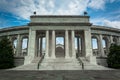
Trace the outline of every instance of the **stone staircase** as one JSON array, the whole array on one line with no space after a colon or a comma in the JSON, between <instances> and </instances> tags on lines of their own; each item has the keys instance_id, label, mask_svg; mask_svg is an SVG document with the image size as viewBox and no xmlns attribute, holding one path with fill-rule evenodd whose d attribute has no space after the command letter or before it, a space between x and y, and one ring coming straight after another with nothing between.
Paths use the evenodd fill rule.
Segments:
<instances>
[{"instance_id":1,"label":"stone staircase","mask_svg":"<svg viewBox=\"0 0 120 80\"><path fill-rule=\"evenodd\" d=\"M23 65L9 70L82 70L83 70L83 68L84 66L84 70L111 70L113 69L108 68L103 66L97 65L92 64L83 57L80 57L81 62L82 61L83 65L82 67L82 65L80 61L77 59L70 59L72 58L68 59L63 58L49 59L42 59L44 60L40 63L39 68L40 69L38 69L38 65L40 58L41 57L36 57L32 62L32 63L25 65Z\"/></svg>"},{"instance_id":2,"label":"stone staircase","mask_svg":"<svg viewBox=\"0 0 120 80\"><path fill-rule=\"evenodd\" d=\"M58 58L54 59L44 59L40 66L39 65L39 70L82 70L82 67L77 59L69 59L61 58Z\"/></svg>"},{"instance_id":3,"label":"stone staircase","mask_svg":"<svg viewBox=\"0 0 120 80\"><path fill-rule=\"evenodd\" d=\"M92 64L86 59L84 58L86 57L80 57L81 60L84 64L84 70L110 70L112 69L99 65L95 64L97 65L93 64Z\"/></svg>"},{"instance_id":4,"label":"stone staircase","mask_svg":"<svg viewBox=\"0 0 120 80\"><path fill-rule=\"evenodd\" d=\"M37 58L33 58L35 59L29 64L16 67L10 70L39 70L37 68L39 60L40 60L40 57L35 57Z\"/></svg>"}]
</instances>

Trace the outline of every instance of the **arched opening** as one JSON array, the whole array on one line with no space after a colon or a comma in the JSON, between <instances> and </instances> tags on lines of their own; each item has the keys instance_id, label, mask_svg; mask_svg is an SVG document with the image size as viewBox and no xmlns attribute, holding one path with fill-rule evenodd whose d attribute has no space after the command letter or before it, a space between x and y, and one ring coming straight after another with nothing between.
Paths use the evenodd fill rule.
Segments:
<instances>
[{"instance_id":1,"label":"arched opening","mask_svg":"<svg viewBox=\"0 0 120 80\"><path fill-rule=\"evenodd\" d=\"M26 37L22 39L22 55L25 56L27 55L28 43L28 38Z\"/></svg>"},{"instance_id":2,"label":"arched opening","mask_svg":"<svg viewBox=\"0 0 120 80\"><path fill-rule=\"evenodd\" d=\"M17 52L17 38L14 38L12 44L13 42L13 46L14 54L15 56Z\"/></svg>"},{"instance_id":3,"label":"arched opening","mask_svg":"<svg viewBox=\"0 0 120 80\"><path fill-rule=\"evenodd\" d=\"M98 39L96 37L92 37L92 46L93 52L93 56L99 56L98 49Z\"/></svg>"},{"instance_id":4,"label":"arched opening","mask_svg":"<svg viewBox=\"0 0 120 80\"><path fill-rule=\"evenodd\" d=\"M56 46L55 53L56 57L63 58L61 57L65 57L64 42L64 37L56 37Z\"/></svg>"},{"instance_id":5,"label":"arched opening","mask_svg":"<svg viewBox=\"0 0 120 80\"><path fill-rule=\"evenodd\" d=\"M108 41L107 37L103 37L103 38L102 42L104 51L104 55L107 56L109 50Z\"/></svg>"},{"instance_id":6,"label":"arched opening","mask_svg":"<svg viewBox=\"0 0 120 80\"><path fill-rule=\"evenodd\" d=\"M113 39L113 43L116 44L117 44L117 37L114 37Z\"/></svg>"}]
</instances>

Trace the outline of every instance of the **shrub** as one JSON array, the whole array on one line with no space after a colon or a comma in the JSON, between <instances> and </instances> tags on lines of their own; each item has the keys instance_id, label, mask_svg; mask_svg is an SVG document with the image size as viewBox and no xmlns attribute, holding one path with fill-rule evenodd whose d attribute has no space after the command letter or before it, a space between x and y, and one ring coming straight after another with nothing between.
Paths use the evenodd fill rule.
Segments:
<instances>
[{"instance_id":1,"label":"shrub","mask_svg":"<svg viewBox=\"0 0 120 80\"><path fill-rule=\"evenodd\" d=\"M115 44L112 44L110 48L110 53L108 55L107 61L108 67L113 68L120 69L120 46Z\"/></svg>"},{"instance_id":2,"label":"shrub","mask_svg":"<svg viewBox=\"0 0 120 80\"><path fill-rule=\"evenodd\" d=\"M0 69L6 69L14 67L14 58L12 45L10 41L8 41L10 40L6 38L8 37L2 37L1 41L0 42Z\"/></svg>"}]
</instances>

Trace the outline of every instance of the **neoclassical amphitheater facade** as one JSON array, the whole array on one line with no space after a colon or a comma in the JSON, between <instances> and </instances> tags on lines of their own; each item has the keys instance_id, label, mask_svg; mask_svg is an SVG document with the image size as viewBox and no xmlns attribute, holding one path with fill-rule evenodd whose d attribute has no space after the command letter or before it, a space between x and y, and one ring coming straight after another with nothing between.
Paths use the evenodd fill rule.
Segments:
<instances>
[{"instance_id":1,"label":"neoclassical amphitheater facade","mask_svg":"<svg viewBox=\"0 0 120 80\"><path fill-rule=\"evenodd\" d=\"M91 24L89 20L90 16L53 16L49 15L43 16L38 15L34 15L30 16L30 20L31 20L29 24L25 26L21 26L6 28L0 29L0 37L4 36L8 36L12 43L15 40L17 40L17 44L15 50L14 48L15 64L18 67L15 69L20 69L33 70L37 69L42 70L71 70L88 69L103 69L103 66L107 66L106 59L107 59L107 55L109 52L109 48L112 43L119 44L120 46L120 29L102 26L98 26ZM22 42L24 38L28 38L27 47L24 51L22 48ZM56 38L58 37L62 37L64 42L63 46L60 44L56 44ZM92 39L96 39L98 48L96 49L92 49ZM106 47L103 47L103 39L105 42ZM77 41L76 43L75 41L75 37ZM43 46L45 46L44 50ZM77 48L74 47L77 46Z\"/></svg>"}]
</instances>

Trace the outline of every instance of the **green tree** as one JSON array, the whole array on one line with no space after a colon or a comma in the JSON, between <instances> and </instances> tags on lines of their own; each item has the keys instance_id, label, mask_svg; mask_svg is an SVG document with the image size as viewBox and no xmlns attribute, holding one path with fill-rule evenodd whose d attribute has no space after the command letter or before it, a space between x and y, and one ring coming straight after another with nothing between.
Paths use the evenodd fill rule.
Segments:
<instances>
[{"instance_id":1,"label":"green tree","mask_svg":"<svg viewBox=\"0 0 120 80\"><path fill-rule=\"evenodd\" d=\"M2 37L1 41L0 42L0 69L6 69L14 67L14 58L12 45L8 38L6 37Z\"/></svg>"},{"instance_id":2,"label":"green tree","mask_svg":"<svg viewBox=\"0 0 120 80\"><path fill-rule=\"evenodd\" d=\"M110 48L110 54L109 52L107 60L108 66L108 67L113 68L120 69L120 45L112 44Z\"/></svg>"}]
</instances>

